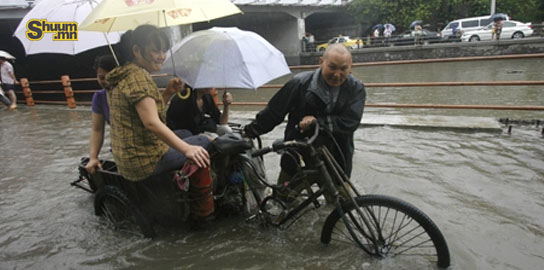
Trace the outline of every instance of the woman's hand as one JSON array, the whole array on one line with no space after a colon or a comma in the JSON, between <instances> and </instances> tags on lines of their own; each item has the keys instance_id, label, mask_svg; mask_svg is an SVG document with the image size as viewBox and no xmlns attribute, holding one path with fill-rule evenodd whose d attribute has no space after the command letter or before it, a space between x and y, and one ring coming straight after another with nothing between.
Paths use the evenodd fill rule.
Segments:
<instances>
[{"instance_id":1,"label":"woman's hand","mask_svg":"<svg viewBox=\"0 0 544 270\"><path fill-rule=\"evenodd\" d=\"M170 79L167 86L166 91L168 91L172 93L176 93L181 91L183 89L184 83L177 77L173 77L175 78Z\"/></svg>"},{"instance_id":2,"label":"woman's hand","mask_svg":"<svg viewBox=\"0 0 544 270\"><path fill-rule=\"evenodd\" d=\"M208 153L203 147L199 146L192 145L188 145L187 149L184 154L187 158L191 160L200 167L202 168L206 168L210 166L209 154Z\"/></svg>"},{"instance_id":3,"label":"woman's hand","mask_svg":"<svg viewBox=\"0 0 544 270\"><path fill-rule=\"evenodd\" d=\"M100 162L97 158L90 158L86 166L85 167L86 171L90 173L90 174L94 174L95 173L97 168L102 169Z\"/></svg>"},{"instance_id":4,"label":"woman's hand","mask_svg":"<svg viewBox=\"0 0 544 270\"><path fill-rule=\"evenodd\" d=\"M168 104L171 98L174 94L178 93L182 90L184 86L184 82L182 82L179 78L175 77L171 79L170 79L168 83L166 88L162 94L164 102Z\"/></svg>"},{"instance_id":5,"label":"woman's hand","mask_svg":"<svg viewBox=\"0 0 544 270\"><path fill-rule=\"evenodd\" d=\"M228 106L228 105L232 104L232 100L233 100L232 94L225 89L223 93L222 99L224 106Z\"/></svg>"}]
</instances>

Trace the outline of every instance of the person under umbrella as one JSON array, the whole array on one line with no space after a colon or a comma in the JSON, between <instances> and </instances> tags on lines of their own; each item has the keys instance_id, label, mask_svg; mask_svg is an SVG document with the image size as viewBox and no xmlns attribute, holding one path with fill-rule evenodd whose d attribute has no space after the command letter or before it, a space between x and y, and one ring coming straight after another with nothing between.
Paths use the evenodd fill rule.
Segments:
<instances>
[{"instance_id":1,"label":"person under umbrella","mask_svg":"<svg viewBox=\"0 0 544 270\"><path fill-rule=\"evenodd\" d=\"M415 21L411 22L410 27L409 25L410 29L415 29L416 25L421 25L422 23L422 21L420 20L413 20Z\"/></svg>"},{"instance_id":2,"label":"person under umbrella","mask_svg":"<svg viewBox=\"0 0 544 270\"><path fill-rule=\"evenodd\" d=\"M191 86L184 92L178 94L173 97L167 112L167 125L172 129L186 129L195 134L205 133L212 138L232 131L228 128L229 106L232 101L232 95L225 90L223 94L223 109L221 113L209 92L213 89L239 88L246 89L256 89L267 82L290 72L283 54L261 36L251 31L244 31L234 27L214 27L210 29L194 32L172 47L173 54L168 55L167 62L171 59L183 65L175 65L176 70L172 69L174 65L165 65L162 72L179 75L182 80Z\"/></svg>"},{"instance_id":3,"label":"person under umbrella","mask_svg":"<svg viewBox=\"0 0 544 270\"><path fill-rule=\"evenodd\" d=\"M414 43L414 45L422 45L423 43L423 34L422 25L421 27L422 21L420 20L415 20L410 24L410 28L413 29Z\"/></svg>"},{"instance_id":4,"label":"person under umbrella","mask_svg":"<svg viewBox=\"0 0 544 270\"><path fill-rule=\"evenodd\" d=\"M371 30L372 30L373 36L374 37L376 38L380 36L380 34L384 29L384 25L380 24L376 24L378 25L374 25Z\"/></svg>"},{"instance_id":5,"label":"person under umbrella","mask_svg":"<svg viewBox=\"0 0 544 270\"><path fill-rule=\"evenodd\" d=\"M229 107L232 102L232 95L225 90L222 95L223 109L221 112L215 102L211 92L217 90L214 88L204 88L194 89L186 86L185 93L179 92L171 98L169 107L167 111L166 122L168 127L173 130L184 129L190 131L193 135L204 134L208 136L212 139L227 133L231 133L232 129L228 126L229 114Z\"/></svg>"},{"instance_id":6,"label":"person under umbrella","mask_svg":"<svg viewBox=\"0 0 544 270\"><path fill-rule=\"evenodd\" d=\"M386 47L389 43L390 37L391 39L392 34L396 29L393 24L388 23L384 25L384 29L383 33L384 37L384 44Z\"/></svg>"},{"instance_id":7,"label":"person under umbrella","mask_svg":"<svg viewBox=\"0 0 544 270\"><path fill-rule=\"evenodd\" d=\"M89 146L89 161L84 168L90 173L93 174L97 168L102 168L98 158L100 150L104 142L105 126L106 123L110 124L109 117L109 107L107 103L106 84L106 74L115 68L118 65L112 55L105 55L96 58L95 60L94 69L96 70L97 82L102 89L94 93L92 98L91 131Z\"/></svg>"},{"instance_id":8,"label":"person under umbrella","mask_svg":"<svg viewBox=\"0 0 544 270\"><path fill-rule=\"evenodd\" d=\"M500 39L500 35L502 31L503 20L507 20L508 19L507 15L506 15L502 13L497 13L495 14L494 14L490 17L493 21L492 36L491 40L495 39L498 40Z\"/></svg>"},{"instance_id":9,"label":"person under umbrella","mask_svg":"<svg viewBox=\"0 0 544 270\"><path fill-rule=\"evenodd\" d=\"M180 131L175 133L168 128L165 124L166 105L157 86L151 77L149 73L160 71L165 59L165 54L169 47L168 37L157 27L149 25L142 25L133 30L127 31L121 38L118 48L121 65L110 72L107 76L107 82L110 88L107 95L110 112L112 153L119 172L124 178L134 181L141 181L151 176L174 170L180 169L188 158L200 167L210 167L209 155L206 149L210 146L210 140L204 136L188 136L187 132ZM177 92L181 90L181 84L176 87Z\"/></svg>"},{"instance_id":10,"label":"person under umbrella","mask_svg":"<svg viewBox=\"0 0 544 270\"><path fill-rule=\"evenodd\" d=\"M2 88L6 93L9 97L10 103L7 108L7 110L13 110L17 108L17 98L14 91L15 89L15 84L19 83L16 78L13 67L7 60L4 56L0 56L0 80Z\"/></svg>"}]
</instances>

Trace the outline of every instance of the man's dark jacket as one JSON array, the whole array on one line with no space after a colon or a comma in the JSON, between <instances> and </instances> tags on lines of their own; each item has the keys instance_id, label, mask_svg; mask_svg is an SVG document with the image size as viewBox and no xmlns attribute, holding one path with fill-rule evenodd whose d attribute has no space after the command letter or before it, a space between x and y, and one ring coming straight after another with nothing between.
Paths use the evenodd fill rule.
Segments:
<instances>
[{"instance_id":1,"label":"man's dark jacket","mask_svg":"<svg viewBox=\"0 0 544 270\"><path fill-rule=\"evenodd\" d=\"M245 127L245 132L251 137L267 133L283 121L288 113L288 121L285 131L285 140L302 139L303 136L295 126L307 115L312 115L318 119L319 125L331 131L339 146L342 153L331 149L332 141L328 147L337 161L342 165L348 175L351 175L353 150L354 152L353 134L360 124L362 117L366 96L364 85L350 74L341 86L336 103L332 105L332 95L329 87L323 79L320 68L314 71L305 72L298 74L284 85L269 101L267 107L257 114L256 119ZM345 158L346 164L342 163Z\"/></svg>"}]
</instances>

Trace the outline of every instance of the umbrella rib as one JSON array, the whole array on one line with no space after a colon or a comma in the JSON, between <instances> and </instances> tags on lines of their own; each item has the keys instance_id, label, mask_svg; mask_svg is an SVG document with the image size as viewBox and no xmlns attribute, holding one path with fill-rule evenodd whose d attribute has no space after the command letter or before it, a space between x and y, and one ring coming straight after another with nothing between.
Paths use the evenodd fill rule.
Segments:
<instances>
[{"instance_id":1,"label":"umbrella rib","mask_svg":"<svg viewBox=\"0 0 544 270\"><path fill-rule=\"evenodd\" d=\"M251 85L251 86L255 86L255 82L254 82L252 77L251 74L247 74L249 75L248 77L250 81ZM244 53L240 50L240 46L236 46L237 50L238 51L240 56L244 55L242 54ZM244 57L240 57L242 58L242 63L246 65L244 66L247 66L246 61ZM247 70L248 73L251 73L249 72L251 71Z\"/></svg>"}]
</instances>

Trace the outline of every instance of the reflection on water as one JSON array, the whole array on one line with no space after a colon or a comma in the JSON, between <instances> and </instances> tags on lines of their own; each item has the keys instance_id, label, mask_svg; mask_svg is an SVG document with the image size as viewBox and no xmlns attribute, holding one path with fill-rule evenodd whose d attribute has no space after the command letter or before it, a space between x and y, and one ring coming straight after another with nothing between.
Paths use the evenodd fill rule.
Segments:
<instances>
[{"instance_id":1,"label":"reflection on water","mask_svg":"<svg viewBox=\"0 0 544 270\"><path fill-rule=\"evenodd\" d=\"M427 269L427 265L418 261L376 260L361 254L319 244L319 237L324 218L330 209L325 207L316 212L311 212L287 231L264 228L236 219L221 220L204 230L192 231L184 227L160 231L160 237L152 241L112 230L93 213L93 197L87 193L69 186L69 182L76 179L79 158L87 155L90 120L89 108L79 107L74 111L61 106L37 106L31 109L23 105L15 112L0 111L0 214L0 269L295 269ZM540 269L543 263L544 237L544 147L540 126L513 126L512 135L465 131L404 129L389 127L360 128L355 134L354 181L364 192L392 195L412 203L429 215L441 229L449 244L454 269ZM430 102L516 104L544 105L544 98L537 87L462 88L440 89L387 89L369 88L369 102L425 103ZM363 81L380 82L421 81L413 70L401 66L389 67L362 68L359 75ZM509 64L508 68L498 66L499 71L487 71L489 80L523 76L523 80L542 80L536 68L541 61L525 60L519 64ZM493 117L532 118L543 119L543 113L480 111L475 113ZM480 80L470 70L450 75L430 75L435 81ZM276 179L278 157L270 154L266 161L268 179ZM282 128L264 136L265 145L282 136ZM490 70L502 61L477 62L484 70ZM381 113L402 114L404 110L367 110L367 113ZM237 117L233 111L233 122L247 123L247 119ZM467 69L466 64L451 63L447 66ZM415 110L410 112L439 114L443 112ZM101 156L112 158L105 146ZM490 97L475 99L483 92ZM466 111L453 110L457 114L466 115ZM509 68L524 72L508 73ZM473 93L475 97L464 97Z\"/></svg>"}]
</instances>

